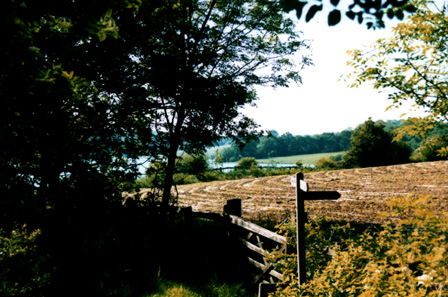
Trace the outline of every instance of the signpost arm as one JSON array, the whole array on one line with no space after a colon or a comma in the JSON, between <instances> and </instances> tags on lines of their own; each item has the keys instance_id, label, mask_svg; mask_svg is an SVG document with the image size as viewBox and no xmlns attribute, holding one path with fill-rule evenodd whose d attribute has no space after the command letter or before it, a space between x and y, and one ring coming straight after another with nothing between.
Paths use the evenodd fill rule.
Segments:
<instances>
[{"instance_id":1,"label":"signpost arm","mask_svg":"<svg viewBox=\"0 0 448 297\"><path fill-rule=\"evenodd\" d=\"M297 220L297 250L298 278L299 286L306 282L306 267L305 236L305 232L306 214L304 208L304 203L306 192L302 189L301 184L301 180L304 185L303 178L304 178L303 173L296 173L296 198Z\"/></svg>"}]
</instances>

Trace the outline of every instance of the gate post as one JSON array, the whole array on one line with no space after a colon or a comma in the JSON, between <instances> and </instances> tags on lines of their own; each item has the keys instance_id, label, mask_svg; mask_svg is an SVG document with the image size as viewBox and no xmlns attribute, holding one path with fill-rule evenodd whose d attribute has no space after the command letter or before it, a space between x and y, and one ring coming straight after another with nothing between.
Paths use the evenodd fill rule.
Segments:
<instances>
[{"instance_id":1,"label":"gate post","mask_svg":"<svg viewBox=\"0 0 448 297\"><path fill-rule=\"evenodd\" d=\"M228 200L227 203L224 207L224 213L234 215L240 217L242 216L242 212L241 199L230 199L232 200Z\"/></svg>"},{"instance_id":2,"label":"gate post","mask_svg":"<svg viewBox=\"0 0 448 297\"><path fill-rule=\"evenodd\" d=\"M299 286L306 282L306 262L305 239L305 225L307 221L307 215L304 208L304 202L307 189L301 189L301 186L306 186L306 184L302 182L304 177L303 173L296 173L296 202L297 216L296 214L297 222L297 256L298 272L298 276Z\"/></svg>"}]
</instances>

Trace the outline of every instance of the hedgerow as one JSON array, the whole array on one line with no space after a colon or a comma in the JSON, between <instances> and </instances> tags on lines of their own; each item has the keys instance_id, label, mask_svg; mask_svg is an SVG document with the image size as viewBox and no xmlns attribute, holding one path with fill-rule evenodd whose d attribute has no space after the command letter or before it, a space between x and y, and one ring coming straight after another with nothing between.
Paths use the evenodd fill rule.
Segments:
<instances>
[{"instance_id":1,"label":"hedgerow","mask_svg":"<svg viewBox=\"0 0 448 297\"><path fill-rule=\"evenodd\" d=\"M369 226L362 227L339 223L330 223L324 218L315 219L306 225L307 235L306 239L307 283L299 287L297 279L297 261L296 254L289 255L276 252L271 255L279 270L286 276L284 281L273 296L448 296L448 240L448 213L434 212L426 196L416 199L399 199L391 201L389 205L393 210L388 223L379 227ZM281 234L287 237L291 245L295 248L295 223L287 222L278 226Z\"/></svg>"}]
</instances>

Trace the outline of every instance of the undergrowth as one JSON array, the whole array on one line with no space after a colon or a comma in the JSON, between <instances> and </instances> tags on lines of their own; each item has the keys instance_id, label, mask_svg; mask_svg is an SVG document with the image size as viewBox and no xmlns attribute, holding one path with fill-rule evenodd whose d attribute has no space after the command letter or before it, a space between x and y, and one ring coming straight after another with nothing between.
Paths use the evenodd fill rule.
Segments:
<instances>
[{"instance_id":1,"label":"undergrowth","mask_svg":"<svg viewBox=\"0 0 448 297\"><path fill-rule=\"evenodd\" d=\"M378 226L355 225L329 222L323 217L310 222L306 226L307 235L306 239L307 283L299 287L297 279L297 261L296 254L291 255L275 252L271 256L278 270L287 277L273 296L432 296L448 296L448 213L435 213L425 196L417 199L398 199L388 203L393 211L390 215L393 222ZM296 240L295 224L288 221L278 226L281 234L289 239L289 243L295 247Z\"/></svg>"}]
</instances>

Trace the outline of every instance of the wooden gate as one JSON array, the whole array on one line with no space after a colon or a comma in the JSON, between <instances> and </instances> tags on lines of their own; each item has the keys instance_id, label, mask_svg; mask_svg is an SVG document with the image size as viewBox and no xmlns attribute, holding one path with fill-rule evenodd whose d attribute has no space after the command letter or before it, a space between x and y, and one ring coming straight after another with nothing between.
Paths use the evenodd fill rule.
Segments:
<instances>
[{"instance_id":1,"label":"wooden gate","mask_svg":"<svg viewBox=\"0 0 448 297\"><path fill-rule=\"evenodd\" d=\"M228 201L225 207L223 216L228 225L229 235L236 239L242 248L248 262L252 267L253 274L250 281L250 285L258 286L258 296L267 296L268 293L275 291L275 284L284 280L284 276L274 269L273 263L270 263L267 257L269 253L275 250L282 252L286 252L287 248L287 242L286 238L278 234L241 218L241 199L234 199Z\"/></svg>"}]
</instances>

